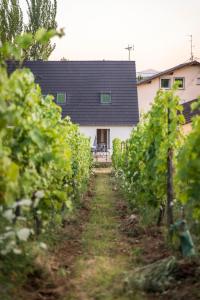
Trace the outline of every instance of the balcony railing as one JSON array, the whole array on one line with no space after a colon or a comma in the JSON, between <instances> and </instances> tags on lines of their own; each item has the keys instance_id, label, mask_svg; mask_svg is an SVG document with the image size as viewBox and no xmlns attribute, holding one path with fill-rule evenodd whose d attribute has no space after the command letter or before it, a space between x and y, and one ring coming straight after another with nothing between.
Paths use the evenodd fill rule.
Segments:
<instances>
[{"instance_id":1,"label":"balcony railing","mask_svg":"<svg viewBox=\"0 0 200 300\"><path fill-rule=\"evenodd\" d=\"M98 143L96 147L92 147L92 149L93 155L95 160L99 162L111 162L111 158L110 149L108 149L107 145L103 143Z\"/></svg>"}]
</instances>

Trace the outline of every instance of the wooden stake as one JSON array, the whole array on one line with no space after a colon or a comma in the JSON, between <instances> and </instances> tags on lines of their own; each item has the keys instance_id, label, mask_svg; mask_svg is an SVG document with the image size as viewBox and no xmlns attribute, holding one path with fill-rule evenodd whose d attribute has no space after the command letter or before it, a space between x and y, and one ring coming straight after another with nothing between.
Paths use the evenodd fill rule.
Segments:
<instances>
[{"instance_id":1,"label":"wooden stake","mask_svg":"<svg viewBox=\"0 0 200 300\"><path fill-rule=\"evenodd\" d=\"M174 223L173 214L173 201L174 197L173 180L173 149L171 148L168 149L167 166L167 221L168 227Z\"/></svg>"},{"instance_id":2,"label":"wooden stake","mask_svg":"<svg viewBox=\"0 0 200 300\"><path fill-rule=\"evenodd\" d=\"M173 182L173 150L171 146L169 145L167 156L167 223L168 227L173 224L174 220L173 219L173 201L174 197ZM170 132L171 119L170 116L170 108L168 107L168 129L168 138L169 140ZM168 101L170 102L170 98Z\"/></svg>"}]
</instances>

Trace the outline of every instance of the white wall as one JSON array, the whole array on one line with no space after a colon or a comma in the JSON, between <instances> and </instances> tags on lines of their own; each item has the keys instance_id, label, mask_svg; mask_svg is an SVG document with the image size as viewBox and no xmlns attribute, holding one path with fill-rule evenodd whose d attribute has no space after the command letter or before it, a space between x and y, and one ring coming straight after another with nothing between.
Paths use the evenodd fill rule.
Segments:
<instances>
[{"instance_id":1,"label":"white wall","mask_svg":"<svg viewBox=\"0 0 200 300\"><path fill-rule=\"evenodd\" d=\"M197 84L197 80L200 76L200 66L186 66L186 67L173 71L173 74L167 75L167 74L162 76L158 78L153 79L150 83L146 83L140 84L137 87L138 94L139 110L140 114L143 113L147 112L150 108L156 94L160 87L160 79L163 78L170 78L172 83L173 83L175 77L184 77L185 79L185 85L184 89L181 89L177 91L177 95L181 98L182 102L182 103L190 101L196 99L199 95L200 97L200 85Z\"/></svg>"},{"instance_id":2,"label":"white wall","mask_svg":"<svg viewBox=\"0 0 200 300\"><path fill-rule=\"evenodd\" d=\"M118 138L122 140L127 140L125 139L129 138L131 132L133 128L132 126L80 126L80 131L87 136L91 138L91 147L94 143L94 142L96 135L97 129L110 129L110 145L112 148L112 141L116 138Z\"/></svg>"}]
</instances>

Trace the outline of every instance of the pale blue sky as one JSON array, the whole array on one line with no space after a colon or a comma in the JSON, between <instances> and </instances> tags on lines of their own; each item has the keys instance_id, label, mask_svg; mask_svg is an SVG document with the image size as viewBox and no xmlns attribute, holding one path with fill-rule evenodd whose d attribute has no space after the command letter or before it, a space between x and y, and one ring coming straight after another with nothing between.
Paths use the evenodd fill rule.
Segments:
<instances>
[{"instance_id":1,"label":"pale blue sky","mask_svg":"<svg viewBox=\"0 0 200 300\"><path fill-rule=\"evenodd\" d=\"M128 53L124 48L129 44L135 44L135 50L132 54L132 59L136 61L137 71L151 68L161 70L189 60L190 52L189 34L193 34L195 56L200 57L200 0L104 0L58 0L58 10L57 19L59 27L65 27L66 36L60 40L56 40L57 47L51 57L54 60L58 60L64 56L68 59L73 60L126 60L128 57ZM21 0L20 3L25 3L25 0Z\"/></svg>"}]
</instances>

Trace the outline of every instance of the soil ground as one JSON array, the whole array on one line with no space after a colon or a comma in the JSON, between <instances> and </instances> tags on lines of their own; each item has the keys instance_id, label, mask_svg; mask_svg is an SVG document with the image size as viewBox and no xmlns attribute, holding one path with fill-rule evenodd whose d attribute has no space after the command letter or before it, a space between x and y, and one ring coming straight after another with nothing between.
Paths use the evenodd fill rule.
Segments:
<instances>
[{"instance_id":1,"label":"soil ground","mask_svg":"<svg viewBox=\"0 0 200 300\"><path fill-rule=\"evenodd\" d=\"M130 299L128 295L124 295L123 290L123 279L126 271L130 270L132 266L131 259L131 247L126 238L121 234L119 229L120 223L120 217L117 212L116 208L116 204L118 200L118 194L113 191L109 176L104 170L98 170L95 181L95 194L91 204L91 209L89 219L82 236L82 255L77 259L74 270L74 275L71 281L71 289L66 299L74 300L78 299L85 300L94 299L98 300L103 299L107 300L116 299ZM139 294L137 299L141 299Z\"/></svg>"},{"instance_id":2,"label":"soil ground","mask_svg":"<svg viewBox=\"0 0 200 300\"><path fill-rule=\"evenodd\" d=\"M125 291L125 280L128 274L137 267L146 265L171 255L166 246L161 229L156 227L144 228L137 226L137 216L130 217L126 204L117 189L110 174L110 169L98 169L95 176L92 184L77 215L67 220L64 228L58 234L57 240L59 241L53 251L50 251L43 256L37 258L37 263L38 267L35 272L30 273L27 281L22 290L18 292L18 299L23 300L120 300L149 300L159 299L168 300L181 300L188 299L193 300L200 299L198 291L200 290L199 280L193 277L193 268L191 264L186 266L186 271L185 278L181 278L178 283L173 286L162 294L158 293L145 293L134 290L130 291Z\"/></svg>"}]
</instances>

